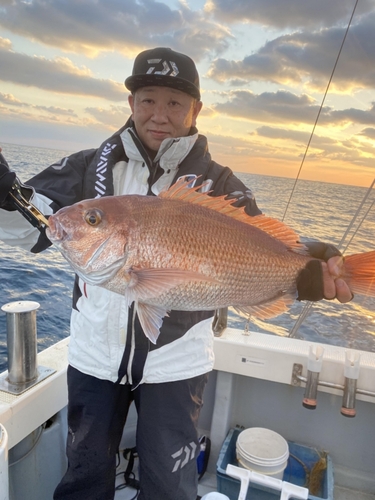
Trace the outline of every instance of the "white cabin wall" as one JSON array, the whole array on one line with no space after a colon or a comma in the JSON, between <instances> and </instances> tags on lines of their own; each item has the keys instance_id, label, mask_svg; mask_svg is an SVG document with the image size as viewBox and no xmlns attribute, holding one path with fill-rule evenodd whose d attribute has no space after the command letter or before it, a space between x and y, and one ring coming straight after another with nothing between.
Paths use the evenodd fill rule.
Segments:
<instances>
[{"instance_id":1,"label":"white cabin wall","mask_svg":"<svg viewBox=\"0 0 375 500\"><path fill-rule=\"evenodd\" d=\"M12 448L9 451L9 486L10 500L51 500L55 489L65 472L67 465L67 459L65 453L67 430L67 421L66 408L63 408L59 413L51 418L46 429L42 426L38 428Z\"/></svg>"}]
</instances>

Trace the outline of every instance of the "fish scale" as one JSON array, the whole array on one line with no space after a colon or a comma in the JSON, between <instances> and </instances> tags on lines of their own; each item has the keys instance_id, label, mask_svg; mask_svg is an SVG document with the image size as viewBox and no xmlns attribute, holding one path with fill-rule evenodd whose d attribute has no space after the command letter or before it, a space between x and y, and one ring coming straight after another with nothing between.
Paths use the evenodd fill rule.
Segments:
<instances>
[{"instance_id":1,"label":"fish scale","mask_svg":"<svg viewBox=\"0 0 375 500\"><path fill-rule=\"evenodd\" d=\"M252 217L223 197L214 198L202 193L180 181L157 197L134 195L116 196L84 201L60 210L49 218L48 238L57 246L79 276L87 283L104 287L113 292L123 294L129 306L133 301L144 332L155 343L163 320L169 310L209 310L232 306L247 315L251 314L263 319L277 315L285 311L296 298L296 279L311 258L294 231L281 222L263 215ZM375 251L346 257L343 275L355 293L375 294Z\"/></svg>"}]
</instances>

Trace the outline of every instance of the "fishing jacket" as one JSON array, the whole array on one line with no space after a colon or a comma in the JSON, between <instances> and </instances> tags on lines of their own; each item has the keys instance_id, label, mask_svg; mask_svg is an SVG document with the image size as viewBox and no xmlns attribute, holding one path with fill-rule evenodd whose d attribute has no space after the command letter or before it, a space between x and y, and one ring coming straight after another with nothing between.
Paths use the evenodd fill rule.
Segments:
<instances>
[{"instance_id":1,"label":"fishing jacket","mask_svg":"<svg viewBox=\"0 0 375 500\"><path fill-rule=\"evenodd\" d=\"M145 336L133 308L127 306L122 296L97 286L91 286L76 276L73 294L73 303L70 328L69 363L81 372L106 380L137 385L141 383L158 383L186 379L209 372L213 366L213 335L211 327L214 311L172 311L164 319L156 345L152 344ZM84 199L126 194L157 195L182 177L190 180L192 186L205 183L204 190L209 190L212 196L226 195L237 200L234 204L244 207L248 215L256 215L260 213L252 193L229 169L214 162L208 150L207 139L193 127L189 136L163 140L155 159L151 160L138 137L131 119L97 149L84 150L66 157L47 168L27 182L34 190L30 201L46 215ZM0 239L9 244L20 246L35 253L42 251L52 244L45 235L34 228L18 213L0 210Z\"/></svg>"}]
</instances>

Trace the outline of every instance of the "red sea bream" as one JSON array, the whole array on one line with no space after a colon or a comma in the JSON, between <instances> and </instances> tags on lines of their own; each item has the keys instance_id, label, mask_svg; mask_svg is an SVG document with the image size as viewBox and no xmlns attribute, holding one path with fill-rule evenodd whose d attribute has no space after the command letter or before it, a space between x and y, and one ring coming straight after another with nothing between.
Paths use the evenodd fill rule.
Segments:
<instances>
[{"instance_id":1,"label":"red sea bream","mask_svg":"<svg viewBox=\"0 0 375 500\"><path fill-rule=\"evenodd\" d=\"M262 215L251 217L223 197L213 198L179 182L158 196L124 195L88 200L63 208L49 218L48 237L59 249L78 275L87 283L97 285L123 295L129 305L134 301L143 330L151 342L156 342L163 317L171 310L210 310L231 306L244 313L265 319L283 313L296 298L296 278L311 258L296 233L282 222ZM375 295L375 251L346 257L342 276L348 283L353 293Z\"/></svg>"}]
</instances>

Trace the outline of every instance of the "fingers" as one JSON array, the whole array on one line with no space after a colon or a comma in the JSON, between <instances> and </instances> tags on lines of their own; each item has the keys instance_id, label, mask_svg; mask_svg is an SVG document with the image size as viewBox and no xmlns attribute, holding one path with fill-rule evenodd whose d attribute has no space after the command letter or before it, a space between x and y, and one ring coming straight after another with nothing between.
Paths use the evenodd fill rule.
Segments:
<instances>
[{"instance_id":1,"label":"fingers","mask_svg":"<svg viewBox=\"0 0 375 500\"><path fill-rule=\"evenodd\" d=\"M349 287L343 279L339 278L335 280L336 290L336 298L342 303L346 303L352 300L353 299L353 295Z\"/></svg>"},{"instance_id":2,"label":"fingers","mask_svg":"<svg viewBox=\"0 0 375 500\"><path fill-rule=\"evenodd\" d=\"M328 267L327 263L322 262L321 264L322 268L323 276L323 283L324 297L329 300L336 298L336 287L334 278L331 274Z\"/></svg>"},{"instance_id":3,"label":"fingers","mask_svg":"<svg viewBox=\"0 0 375 500\"><path fill-rule=\"evenodd\" d=\"M348 285L341 277L344 261L344 257L336 256L328 260L326 264L322 262L324 295L326 299L332 299L337 298L338 302L345 303L350 301L353 299L353 295Z\"/></svg>"},{"instance_id":4,"label":"fingers","mask_svg":"<svg viewBox=\"0 0 375 500\"><path fill-rule=\"evenodd\" d=\"M334 256L327 261L328 270L331 275L334 279L338 278L341 276L344 264L344 258L341 256Z\"/></svg>"}]
</instances>

